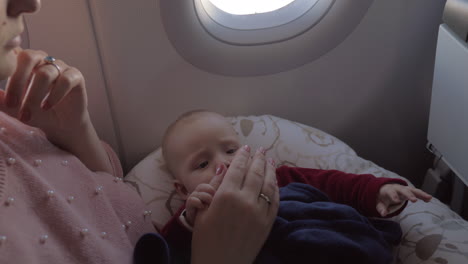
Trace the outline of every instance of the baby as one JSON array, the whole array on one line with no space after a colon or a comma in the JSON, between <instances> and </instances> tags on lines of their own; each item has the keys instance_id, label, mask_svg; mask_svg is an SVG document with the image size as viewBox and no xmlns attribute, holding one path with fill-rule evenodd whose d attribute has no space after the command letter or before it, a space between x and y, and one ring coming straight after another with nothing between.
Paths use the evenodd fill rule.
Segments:
<instances>
[{"instance_id":1,"label":"baby","mask_svg":"<svg viewBox=\"0 0 468 264\"><path fill-rule=\"evenodd\" d=\"M209 183L219 169L221 164L228 168L237 150L241 147L238 137L230 123L220 114L208 111L198 110L183 114L168 128L163 139L162 150L169 171L175 178L174 185L177 192L186 202L166 226L162 229L162 234L171 244L171 240L179 240L186 236L185 232L191 232L198 210L209 205L216 190ZM282 166L276 169L278 186L283 187L293 182L305 183L314 187L325 193L334 202L350 205L365 216L391 217L401 212L407 200L415 202L419 199L427 202L431 199L430 195L418 189L408 186L404 180L389 178L378 178L370 174L358 175L350 174L334 170L323 170ZM259 193L259 198L269 203L269 197ZM265 154L264 150L260 148L257 153Z\"/></svg>"}]
</instances>

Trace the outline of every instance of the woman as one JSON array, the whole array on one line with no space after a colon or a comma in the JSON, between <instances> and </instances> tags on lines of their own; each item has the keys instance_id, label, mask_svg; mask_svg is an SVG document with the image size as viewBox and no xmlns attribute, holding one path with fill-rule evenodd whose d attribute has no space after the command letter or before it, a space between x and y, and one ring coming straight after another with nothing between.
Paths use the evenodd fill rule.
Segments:
<instances>
[{"instance_id":1,"label":"woman","mask_svg":"<svg viewBox=\"0 0 468 264\"><path fill-rule=\"evenodd\" d=\"M49 56L43 51L20 50L20 35L23 29L23 14L37 11L40 7L40 0L0 0L0 79L9 79L6 90L0 93L0 263L131 263L133 248L139 237L145 233L155 232L143 203L135 192L121 181L122 171L115 153L105 144L100 141L92 124L87 108L87 99L84 79L79 70ZM218 190L210 207L200 213L194 228L192 263L252 263L270 231L278 206L278 190L274 182L274 170L266 163L263 155L256 155L250 160L250 149L246 147L238 153L227 171L211 182ZM258 199L259 192L271 197L272 204L268 204Z\"/></svg>"}]
</instances>

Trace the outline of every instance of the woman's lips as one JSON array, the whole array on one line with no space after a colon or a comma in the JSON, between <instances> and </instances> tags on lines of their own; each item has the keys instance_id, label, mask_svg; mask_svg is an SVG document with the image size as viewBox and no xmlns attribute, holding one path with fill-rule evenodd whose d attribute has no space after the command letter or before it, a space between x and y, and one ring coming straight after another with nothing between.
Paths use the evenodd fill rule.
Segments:
<instances>
[{"instance_id":1,"label":"woman's lips","mask_svg":"<svg viewBox=\"0 0 468 264\"><path fill-rule=\"evenodd\" d=\"M21 44L21 37L22 36L18 35L17 36L13 38L9 41L7 42L5 47L8 49L12 49L20 46Z\"/></svg>"}]
</instances>

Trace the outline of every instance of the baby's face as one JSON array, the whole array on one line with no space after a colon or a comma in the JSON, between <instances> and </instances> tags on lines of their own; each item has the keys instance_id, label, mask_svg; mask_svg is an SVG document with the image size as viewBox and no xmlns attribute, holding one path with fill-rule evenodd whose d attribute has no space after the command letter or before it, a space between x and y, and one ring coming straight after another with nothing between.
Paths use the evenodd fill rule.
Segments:
<instances>
[{"instance_id":1,"label":"baby's face","mask_svg":"<svg viewBox=\"0 0 468 264\"><path fill-rule=\"evenodd\" d=\"M237 135L231 125L223 116L212 113L204 113L179 123L168 140L166 151L167 158L172 172L176 179L176 187L178 182L183 185L185 191L178 190L182 196L190 194L200 183L209 183L215 174L217 165L223 163L228 167L240 145Z\"/></svg>"}]
</instances>

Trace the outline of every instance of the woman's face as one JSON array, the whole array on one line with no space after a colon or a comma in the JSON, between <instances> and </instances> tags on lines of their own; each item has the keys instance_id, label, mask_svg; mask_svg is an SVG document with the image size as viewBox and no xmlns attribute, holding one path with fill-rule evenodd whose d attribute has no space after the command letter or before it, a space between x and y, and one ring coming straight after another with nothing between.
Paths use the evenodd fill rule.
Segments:
<instances>
[{"instance_id":1,"label":"woman's face","mask_svg":"<svg viewBox=\"0 0 468 264\"><path fill-rule=\"evenodd\" d=\"M22 15L25 13L29 13L37 11L40 7L40 0L0 0L0 80L5 79L13 73L16 67L16 48L18 48L21 42L20 34L22 33L24 28Z\"/></svg>"}]
</instances>

